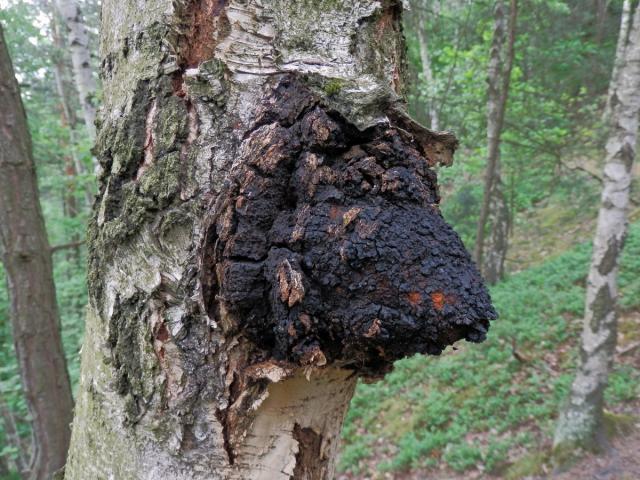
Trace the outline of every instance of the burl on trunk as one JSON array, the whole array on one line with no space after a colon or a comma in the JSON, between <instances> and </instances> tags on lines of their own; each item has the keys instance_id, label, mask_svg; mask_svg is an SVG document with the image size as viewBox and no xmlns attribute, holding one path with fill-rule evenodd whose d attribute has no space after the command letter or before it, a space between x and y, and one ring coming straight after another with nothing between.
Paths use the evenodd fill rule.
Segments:
<instances>
[{"instance_id":1,"label":"burl on trunk","mask_svg":"<svg viewBox=\"0 0 640 480\"><path fill-rule=\"evenodd\" d=\"M494 314L486 290L460 239L441 217L433 162L406 131L390 122L360 131L293 77L284 77L268 95L239 148L237 165L232 169L212 211L214 215L204 247L205 262L201 274L207 311L228 332L241 333L256 348L250 363L274 359L302 367L331 365L348 368L363 374L378 375L387 371L394 360L416 353L438 354L447 346L460 339L482 341Z\"/></svg>"},{"instance_id":2,"label":"burl on trunk","mask_svg":"<svg viewBox=\"0 0 640 480\"><path fill-rule=\"evenodd\" d=\"M404 44L400 24L401 4L395 1L153 1L141 16L133 2L103 2L102 72L105 90L96 151L104 171L90 230L90 300L80 393L66 478L171 479L332 479L341 425L358 376L379 377L390 370L394 360L416 353L438 354L456 340L482 341L495 314L480 277L457 235L440 216L435 165L450 162L457 143L451 133L427 131L406 116L402 105Z\"/></svg>"}]
</instances>

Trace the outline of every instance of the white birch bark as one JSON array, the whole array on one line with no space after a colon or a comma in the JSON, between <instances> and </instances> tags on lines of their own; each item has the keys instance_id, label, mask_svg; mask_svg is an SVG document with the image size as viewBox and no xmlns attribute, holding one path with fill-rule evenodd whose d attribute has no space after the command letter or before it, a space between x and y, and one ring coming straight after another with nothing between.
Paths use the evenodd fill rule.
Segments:
<instances>
[{"instance_id":1,"label":"white birch bark","mask_svg":"<svg viewBox=\"0 0 640 480\"><path fill-rule=\"evenodd\" d=\"M72 176L86 174L86 169L78 155L76 147L76 128L77 118L71 106L71 94L69 84L64 80L68 78L68 67L65 61L67 59L64 55L66 46L60 31L59 21L56 16L56 11L52 4L46 1L42 5L49 11L50 17L53 44L58 50L57 55L60 55L52 63L55 82L62 109L63 119L69 130L69 142L68 148L73 163L72 167L65 165L66 174ZM91 193L86 187L84 190L84 198L87 210L91 208L92 200Z\"/></svg>"},{"instance_id":2,"label":"white birch bark","mask_svg":"<svg viewBox=\"0 0 640 480\"><path fill-rule=\"evenodd\" d=\"M95 121L96 114L95 99L97 88L96 80L93 75L89 45L89 36L87 28L84 22L80 8L75 0L56 0L56 5L65 24L68 32L68 43L71 55L75 85L78 91L80 105L82 110L84 121L91 140L95 141L96 134Z\"/></svg>"},{"instance_id":3,"label":"white birch bark","mask_svg":"<svg viewBox=\"0 0 640 480\"><path fill-rule=\"evenodd\" d=\"M419 49L421 61L423 78L426 85L427 97L427 104L430 123L430 128L434 130L439 130L439 121L438 108L435 94L436 90L435 85L435 80L432 69L429 51L429 42L427 36L425 20L424 16L421 11L418 15L419 20L416 29L418 39Z\"/></svg>"},{"instance_id":4,"label":"white birch bark","mask_svg":"<svg viewBox=\"0 0 640 480\"><path fill-rule=\"evenodd\" d=\"M604 394L615 351L617 328L616 302L618 293L617 279L619 258L627 231L628 213L632 168L636 152L640 103L640 4L636 9L625 52L625 59L621 63L616 94L618 101L614 103L611 121L611 129L607 143L601 200L587 285L580 360L567 405L560 413L554 437L554 445L560 459L572 447L599 448L605 441L603 427L603 412Z\"/></svg>"},{"instance_id":5,"label":"white birch bark","mask_svg":"<svg viewBox=\"0 0 640 480\"><path fill-rule=\"evenodd\" d=\"M621 68L624 63L626 46L627 47L630 23L631 19L631 0L624 0L621 17L619 33L617 41L614 63L607 94L606 103L603 115L603 120L607 121L610 116L612 108L616 100L616 90L619 83L619 73Z\"/></svg>"}]
</instances>

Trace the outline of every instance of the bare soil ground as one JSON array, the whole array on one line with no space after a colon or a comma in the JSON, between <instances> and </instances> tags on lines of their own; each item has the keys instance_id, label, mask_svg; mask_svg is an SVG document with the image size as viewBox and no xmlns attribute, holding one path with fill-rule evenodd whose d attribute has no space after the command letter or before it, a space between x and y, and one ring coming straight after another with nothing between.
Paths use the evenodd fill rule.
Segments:
<instances>
[{"instance_id":1,"label":"bare soil ground","mask_svg":"<svg viewBox=\"0 0 640 480\"><path fill-rule=\"evenodd\" d=\"M607 454L598 456L590 455L562 474L534 477L538 480L548 479L553 480L640 480L640 431L636 430L632 435L618 437L613 440L611 447Z\"/></svg>"}]
</instances>

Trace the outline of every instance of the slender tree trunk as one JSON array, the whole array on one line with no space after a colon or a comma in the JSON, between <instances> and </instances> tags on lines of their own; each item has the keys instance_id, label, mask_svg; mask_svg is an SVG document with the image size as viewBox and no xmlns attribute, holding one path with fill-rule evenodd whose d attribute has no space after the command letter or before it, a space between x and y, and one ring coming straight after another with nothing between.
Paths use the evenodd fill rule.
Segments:
<instances>
[{"instance_id":1,"label":"slender tree trunk","mask_svg":"<svg viewBox=\"0 0 640 480\"><path fill-rule=\"evenodd\" d=\"M60 148L63 153L63 170L65 177L65 190L63 195L64 203L64 212L65 216L72 218L76 217L78 213L77 203L75 197L75 185L77 173L75 166L79 164L73 140L73 133L70 134L71 140L69 145L64 140L60 139ZM61 98L60 106L61 122L62 126L68 128L71 133L74 129L69 122L68 113L68 107L62 94L64 94L61 73L56 65L54 68L54 74L58 91Z\"/></svg>"},{"instance_id":2,"label":"slender tree trunk","mask_svg":"<svg viewBox=\"0 0 640 480\"><path fill-rule=\"evenodd\" d=\"M624 0L616 49L613 68L608 89L607 97L603 117L604 122L608 122L614 104L617 103L616 90L619 84L619 73L625 60L625 52L628 42L629 28L631 20L631 0Z\"/></svg>"},{"instance_id":3,"label":"slender tree trunk","mask_svg":"<svg viewBox=\"0 0 640 480\"><path fill-rule=\"evenodd\" d=\"M6 476L8 477L10 473L9 464L8 460L6 456L2 456L1 458L0 456L0 476L4 477Z\"/></svg>"},{"instance_id":4,"label":"slender tree trunk","mask_svg":"<svg viewBox=\"0 0 640 480\"><path fill-rule=\"evenodd\" d=\"M611 0L595 0L595 39L598 44L601 44L604 37L605 30L607 17L607 11Z\"/></svg>"},{"instance_id":5,"label":"slender tree trunk","mask_svg":"<svg viewBox=\"0 0 640 480\"><path fill-rule=\"evenodd\" d=\"M96 151L104 171L89 231L89 310L82 356L82 372L66 479L332 479L341 425L358 376L382 376L397 358L417 352L436 353L459 338L481 342L495 311L467 252L439 214L434 164L451 162L456 140L451 134L426 130L403 114L403 53L400 1L198 1L148 0L142 10L135 1L103 1L101 50L104 99Z\"/></svg>"},{"instance_id":6,"label":"slender tree trunk","mask_svg":"<svg viewBox=\"0 0 640 480\"><path fill-rule=\"evenodd\" d=\"M0 30L0 104L4 106L0 121L0 236L3 260L7 274L11 306L11 317L14 342L24 390L31 418L34 442L34 452L30 467L30 479L49 479L53 472L64 465L69 440L73 401L60 337L58 313L52 271L51 255L39 201L30 137L23 108L4 37Z\"/></svg>"},{"instance_id":7,"label":"slender tree trunk","mask_svg":"<svg viewBox=\"0 0 640 480\"><path fill-rule=\"evenodd\" d=\"M80 104L85 122L90 138L93 142L96 136L95 123L96 110L95 99L97 87L91 66L91 59L89 45L89 35L78 3L74 0L56 0L56 4L68 30L68 43L71 55L75 84L78 91Z\"/></svg>"},{"instance_id":8,"label":"slender tree trunk","mask_svg":"<svg viewBox=\"0 0 640 480\"><path fill-rule=\"evenodd\" d=\"M435 80L432 69L429 51L429 44L427 36L425 16L423 12L419 9L416 31L418 37L418 41L422 68L422 73L428 94L427 101L427 105L430 124L430 128L434 130L439 130L439 125L438 110L435 93Z\"/></svg>"},{"instance_id":9,"label":"slender tree trunk","mask_svg":"<svg viewBox=\"0 0 640 480\"><path fill-rule=\"evenodd\" d=\"M599 448L605 441L603 427L603 412L604 394L615 350L617 331L617 315L616 311L618 262L627 230L627 217L633 164L636 150L640 107L640 4L636 9L623 64L620 68L619 83L616 87L618 100L613 107L610 135L607 142L601 201L587 286L580 361L567 404L560 414L555 433L554 444L559 460L574 447Z\"/></svg>"},{"instance_id":10,"label":"slender tree trunk","mask_svg":"<svg viewBox=\"0 0 640 480\"><path fill-rule=\"evenodd\" d=\"M500 178L500 142L509 90L510 81L515 51L515 33L517 17L517 0L511 0L507 36L504 0L497 0L495 7L495 16L494 31L489 61L488 79L487 126L487 165L485 175L483 198L477 227L474 257L478 265L482 267L484 275L489 283L495 283L501 277L489 277L488 274L502 272L508 246L507 239L502 237L503 232L508 232L508 224L502 224L509 217L499 213L508 208L501 188L502 182ZM490 264L486 264L484 255L486 228L490 215L492 219L491 228L496 231L490 244L492 250L488 256ZM498 206L498 211L492 211L491 204ZM504 52L506 42L507 46Z\"/></svg>"},{"instance_id":11,"label":"slender tree trunk","mask_svg":"<svg viewBox=\"0 0 640 480\"><path fill-rule=\"evenodd\" d=\"M65 213L74 218L79 211L75 197L75 192L78 174L84 175L88 172L78 156L76 146L76 133L77 117L72 105L70 89L67 80L68 67L65 61L66 46L63 38L60 33L59 23L57 18L57 11L49 1L45 0L43 4L44 9L49 13L53 44L56 50L52 64L57 91L60 102L62 125L67 127L69 132L69 145L63 145L64 159L64 171L67 181L65 200ZM91 208L93 199L89 187L83 188L86 208Z\"/></svg>"},{"instance_id":12,"label":"slender tree trunk","mask_svg":"<svg viewBox=\"0 0 640 480\"><path fill-rule=\"evenodd\" d=\"M76 133L77 117L72 105L70 88L67 81L68 75L68 68L65 56L67 49L63 38L60 32L59 22L57 16L57 11L49 0L44 0L42 5L48 13L50 17L52 37L53 43L56 49L55 56L52 63L57 92L60 100L63 124L68 127L70 144L64 151L68 151L69 155L65 155L65 173L69 178L71 184L75 183L75 178L78 174L83 175L87 173L86 169L79 157L76 148ZM91 207L93 198L88 188L84 188L84 198L87 209Z\"/></svg>"},{"instance_id":13,"label":"slender tree trunk","mask_svg":"<svg viewBox=\"0 0 640 480\"><path fill-rule=\"evenodd\" d=\"M0 399L0 415L2 418L5 434L9 444L17 451L15 462L15 466L18 472L23 473L28 472L27 463L25 460L25 450L19 434L14 416L4 399Z\"/></svg>"},{"instance_id":14,"label":"slender tree trunk","mask_svg":"<svg viewBox=\"0 0 640 480\"><path fill-rule=\"evenodd\" d=\"M490 284L494 284L504 277L504 264L508 248L508 244L510 224L510 212L506 196L504 192L504 186L499 171L498 171L494 180L490 197L490 209L489 222L491 229L487 244L486 253L484 257L483 274L486 281Z\"/></svg>"}]
</instances>

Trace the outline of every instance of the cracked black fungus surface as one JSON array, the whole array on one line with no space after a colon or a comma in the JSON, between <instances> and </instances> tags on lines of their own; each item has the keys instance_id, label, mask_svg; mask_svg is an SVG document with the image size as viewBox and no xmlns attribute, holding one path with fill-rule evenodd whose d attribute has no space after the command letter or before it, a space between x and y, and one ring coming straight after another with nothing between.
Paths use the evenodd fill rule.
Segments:
<instances>
[{"instance_id":1,"label":"cracked black fungus surface","mask_svg":"<svg viewBox=\"0 0 640 480\"><path fill-rule=\"evenodd\" d=\"M328 111L305 87L291 79L281 82L263 104L252 129L248 132L241 147L238 164L217 207L216 220L207 236L206 255L210 277L204 282L209 314L215 318L223 315L267 356L303 365L334 363L365 373L383 373L394 360L416 353L439 354L448 345L462 338L476 343L484 340L491 320L497 316L481 277L457 234L446 224L438 208L437 176L408 134L393 127L378 127L359 133L335 112Z\"/></svg>"}]
</instances>

